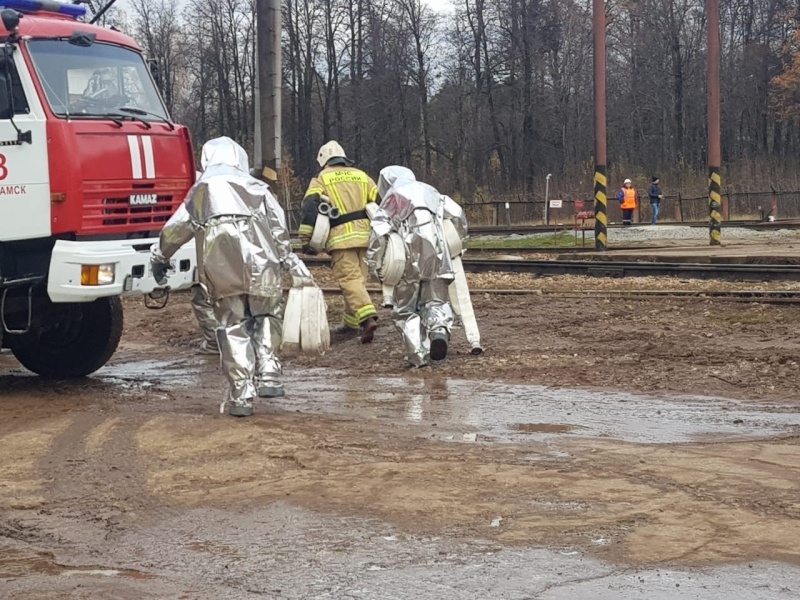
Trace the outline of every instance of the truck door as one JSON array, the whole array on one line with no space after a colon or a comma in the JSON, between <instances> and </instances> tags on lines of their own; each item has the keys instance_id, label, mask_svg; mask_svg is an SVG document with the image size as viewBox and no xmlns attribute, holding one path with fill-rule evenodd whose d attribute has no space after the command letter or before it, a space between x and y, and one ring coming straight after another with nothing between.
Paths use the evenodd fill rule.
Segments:
<instances>
[{"instance_id":1,"label":"truck door","mask_svg":"<svg viewBox=\"0 0 800 600\"><path fill-rule=\"evenodd\" d=\"M34 86L18 46L0 48L0 242L17 240L51 237L50 195L45 115L36 95Z\"/></svg>"}]
</instances>

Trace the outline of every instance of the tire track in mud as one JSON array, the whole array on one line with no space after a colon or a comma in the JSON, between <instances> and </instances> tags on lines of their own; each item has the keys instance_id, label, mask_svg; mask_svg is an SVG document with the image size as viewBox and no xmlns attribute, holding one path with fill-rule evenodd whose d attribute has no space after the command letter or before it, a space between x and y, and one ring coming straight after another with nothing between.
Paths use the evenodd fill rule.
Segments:
<instances>
[{"instance_id":1,"label":"tire track in mud","mask_svg":"<svg viewBox=\"0 0 800 600\"><path fill-rule=\"evenodd\" d=\"M208 401L174 387L187 377L180 372L195 367L189 359L163 362L170 367L164 372L153 362L164 358L132 354L117 367L86 381L52 384L30 377L12 377L13 395L1 394L0 417L9 416L0 426L0 436L11 435L37 441L35 453L26 453L27 463L13 469L11 483L21 480L32 490L36 500L20 502L0 515L0 576L25 577L19 589L32 591L43 584L46 591L65 587L64 579L82 583L78 587L95 590L107 598L161 598L167 589L175 591L167 597L206 598L243 598L241 591L221 576L207 577L192 567L200 551L203 528L183 529L170 526L186 512L180 507L172 508L169 497L154 495L147 489L148 461L142 459L137 434L148 422L164 414L165 405L178 420L187 415L209 414ZM74 596L53 591L37 597L61 599ZM141 585L146 578L149 587L160 591L147 595ZM123 591L134 583L137 579L139 593ZM150 468L158 464L161 457L151 457ZM209 389L198 380L193 388ZM138 365L144 359L145 372L139 372ZM25 403L27 410L19 411L19 403ZM29 598L27 591L14 598ZM49 582L34 582L44 576ZM16 462L11 452L9 462Z\"/></svg>"},{"instance_id":2,"label":"tire track in mud","mask_svg":"<svg viewBox=\"0 0 800 600\"><path fill-rule=\"evenodd\" d=\"M147 491L145 472L139 459L136 433L149 417L142 415L80 411L72 417L71 423L55 437L47 453L39 460L38 467L43 483L42 495L46 502L35 514L28 510L3 524L0 520L0 536L16 540L26 550L53 557L52 564L64 569L75 568L92 571L103 570L118 571L127 577L154 577L125 550L125 540L136 539L141 547L164 543L157 535L156 523L177 513L164 506Z\"/></svg>"},{"instance_id":3,"label":"tire track in mud","mask_svg":"<svg viewBox=\"0 0 800 600\"><path fill-rule=\"evenodd\" d=\"M116 506L121 513L136 509L145 499L144 477L138 464L138 453L135 440L135 433L144 418L83 412L76 415L68 428L56 437L48 454L39 463L47 482L47 491L52 509L85 505L87 510L96 510L98 506L109 504Z\"/></svg>"},{"instance_id":4,"label":"tire track in mud","mask_svg":"<svg viewBox=\"0 0 800 600\"><path fill-rule=\"evenodd\" d=\"M41 558L47 555L50 566L57 571L76 570L82 572L116 571L121 579L153 581L158 589L182 589L187 598L224 598L243 597L241 587L224 575L224 564L229 558L201 548L203 540L202 529L186 529L169 525L183 520L187 509L178 505L172 506L168 497L152 493L148 488L148 460L143 455L137 435L152 419L153 397L148 397L132 410L95 414L83 411L76 414L71 422L54 440L48 452L38 463L45 484L43 494L47 500L45 506L34 516L26 512L23 527L28 540L16 546ZM202 553L217 575L199 572L191 565ZM114 592L119 593L132 582L120 581ZM101 585L90 576L86 585ZM136 598L143 596L123 595L113 597Z\"/></svg>"}]
</instances>

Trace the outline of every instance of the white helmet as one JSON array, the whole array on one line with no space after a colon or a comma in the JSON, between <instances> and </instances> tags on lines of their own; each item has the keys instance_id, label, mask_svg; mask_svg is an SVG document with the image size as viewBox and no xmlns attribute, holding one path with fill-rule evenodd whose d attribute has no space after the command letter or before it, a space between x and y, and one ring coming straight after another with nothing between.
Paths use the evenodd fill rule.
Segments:
<instances>
[{"instance_id":1,"label":"white helmet","mask_svg":"<svg viewBox=\"0 0 800 600\"><path fill-rule=\"evenodd\" d=\"M623 185L628 184L632 184L632 181L629 179L625 179L623 183Z\"/></svg>"},{"instance_id":2,"label":"white helmet","mask_svg":"<svg viewBox=\"0 0 800 600\"><path fill-rule=\"evenodd\" d=\"M342 146L337 142L332 140L323 145L319 150L317 157L317 161L321 168L324 168L328 161L334 158L340 158L347 159L346 154Z\"/></svg>"}]
</instances>

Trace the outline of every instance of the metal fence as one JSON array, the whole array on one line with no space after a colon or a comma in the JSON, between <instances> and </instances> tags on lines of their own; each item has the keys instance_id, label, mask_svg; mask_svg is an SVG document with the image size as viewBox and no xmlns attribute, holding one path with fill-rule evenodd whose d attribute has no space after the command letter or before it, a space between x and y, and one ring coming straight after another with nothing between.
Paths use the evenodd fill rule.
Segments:
<instances>
[{"instance_id":1,"label":"metal fence","mask_svg":"<svg viewBox=\"0 0 800 600\"><path fill-rule=\"evenodd\" d=\"M594 210L592 197L563 196L552 200L560 201L561 207L546 207L543 200L504 200L476 203L465 203L464 207L471 225L504 225L537 224L547 221L551 224L573 224L577 212ZM765 220L770 217L785 219L800 219L800 191L768 191L764 192L733 192L723 193L723 221L744 221ZM661 203L659 222L679 222L706 221L709 216L707 196L684 196L680 194L666 196ZM638 222L648 222L652 215L649 200L645 196L633 219ZM612 197L608 203L609 223L620 222L622 215L618 201Z\"/></svg>"},{"instance_id":2,"label":"metal fence","mask_svg":"<svg viewBox=\"0 0 800 600\"><path fill-rule=\"evenodd\" d=\"M506 196L494 201L465 202L463 206L470 223L474 225L512 225L544 223L546 217L550 224L574 224L576 212L593 210L593 201L590 196L572 195L562 195L552 199L561 202L561 208L545 207L544 200L527 200L519 196ZM723 194L723 221L742 221L765 220L769 217L785 219L800 219L800 191L767 191L763 192L732 192ZM708 196L684 196L680 194L666 196L661 204L659 222L680 222L703 221L708 219ZM648 198L643 197L640 209L634 216L636 222L648 222L652 216ZM620 222L622 216L618 201L612 197L608 203L608 215L610 223ZM296 230L300 223L301 209L295 205L286 213L290 228Z\"/></svg>"}]
</instances>

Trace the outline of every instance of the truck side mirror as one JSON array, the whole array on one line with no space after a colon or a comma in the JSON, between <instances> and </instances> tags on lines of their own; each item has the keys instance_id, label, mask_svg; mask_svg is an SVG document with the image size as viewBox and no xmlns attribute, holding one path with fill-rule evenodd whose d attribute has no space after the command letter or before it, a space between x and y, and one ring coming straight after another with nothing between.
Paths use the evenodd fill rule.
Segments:
<instances>
[{"instance_id":1,"label":"truck side mirror","mask_svg":"<svg viewBox=\"0 0 800 600\"><path fill-rule=\"evenodd\" d=\"M13 119L12 106L13 99L12 98L13 91L11 83L12 79L11 62L13 59L8 48L4 47L0 51L0 119L4 120Z\"/></svg>"},{"instance_id":2,"label":"truck side mirror","mask_svg":"<svg viewBox=\"0 0 800 600\"><path fill-rule=\"evenodd\" d=\"M5 9L0 12L0 17L6 30L14 37L18 32L18 27L20 22L21 14L15 10L11 9Z\"/></svg>"},{"instance_id":3,"label":"truck side mirror","mask_svg":"<svg viewBox=\"0 0 800 600\"><path fill-rule=\"evenodd\" d=\"M7 92L8 85L7 84L7 73L2 69L0 69L0 120L7 120L12 118L13 116L11 112L11 100L9 95Z\"/></svg>"}]
</instances>

